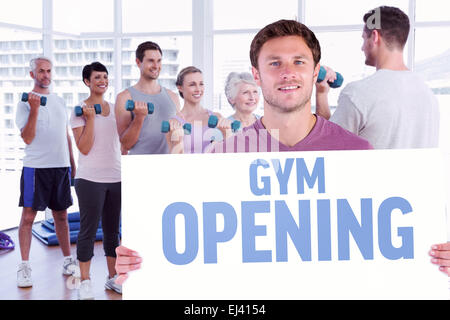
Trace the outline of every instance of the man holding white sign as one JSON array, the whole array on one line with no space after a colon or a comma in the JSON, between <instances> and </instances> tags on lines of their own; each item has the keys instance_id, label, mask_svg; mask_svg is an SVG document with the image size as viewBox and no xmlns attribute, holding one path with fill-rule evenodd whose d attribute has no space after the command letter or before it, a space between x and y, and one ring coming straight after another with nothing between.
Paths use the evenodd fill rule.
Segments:
<instances>
[{"instance_id":1,"label":"man holding white sign","mask_svg":"<svg viewBox=\"0 0 450 320\"><path fill-rule=\"evenodd\" d=\"M313 33L303 25L295 21L281 20L266 27L259 32L252 43L251 57L253 68L253 75L261 87L265 101L264 108L264 117L258 123L224 142L215 146L213 152L290 151L327 150L360 150L373 149L367 141L352 134L336 125L331 124L322 118L311 114L311 105L310 100L313 86L317 78L319 68L320 52L320 47ZM118 281L123 282L127 277L128 272L139 268L142 260L136 252L120 246L117 250L118 257L116 265L116 269L119 275ZM277 173L277 178L283 181L283 172L274 168ZM309 177L314 176L312 186L319 177L314 174L315 168ZM450 258L447 251L441 258Z\"/></svg>"},{"instance_id":2,"label":"man holding white sign","mask_svg":"<svg viewBox=\"0 0 450 320\"><path fill-rule=\"evenodd\" d=\"M124 245L137 251L144 259L141 270L131 273L124 290L124 299L206 300L377 299L448 299L447 277L437 272L427 258L430 245L446 240L443 187L439 161L439 150L414 150L339 151L208 154L177 157L169 155L151 156L152 168L141 169L150 160L142 157L126 157L122 171L128 182L124 190L124 210L127 214L123 223ZM213 177L201 168L212 167L230 167L234 170L216 170ZM170 173L184 178L175 184L167 178L169 171L161 168L170 168ZM146 199L148 193L159 199L150 205ZM136 182L149 180L153 182L143 186ZM192 170L183 170L180 161ZM378 166L379 170L366 170Z\"/></svg>"}]
</instances>

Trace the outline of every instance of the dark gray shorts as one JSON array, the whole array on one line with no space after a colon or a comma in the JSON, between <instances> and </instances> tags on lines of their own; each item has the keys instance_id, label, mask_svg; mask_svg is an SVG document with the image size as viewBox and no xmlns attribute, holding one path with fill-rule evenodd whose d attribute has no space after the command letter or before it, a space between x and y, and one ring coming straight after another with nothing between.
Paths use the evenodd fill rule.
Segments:
<instances>
[{"instance_id":1,"label":"dark gray shorts","mask_svg":"<svg viewBox=\"0 0 450 320\"><path fill-rule=\"evenodd\" d=\"M65 210L73 204L70 187L71 171L69 167L55 168L37 168L23 167L21 176L20 189L21 192L19 202L19 206L24 207L29 207L36 211L44 211L47 207L52 210L61 211Z\"/></svg>"}]
</instances>

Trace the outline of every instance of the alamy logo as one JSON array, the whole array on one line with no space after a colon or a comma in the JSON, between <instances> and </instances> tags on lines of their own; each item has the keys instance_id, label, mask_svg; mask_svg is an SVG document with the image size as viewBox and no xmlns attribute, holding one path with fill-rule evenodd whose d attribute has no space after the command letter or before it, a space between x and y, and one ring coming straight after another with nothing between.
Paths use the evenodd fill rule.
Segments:
<instances>
[{"instance_id":1,"label":"alamy logo","mask_svg":"<svg viewBox=\"0 0 450 320\"><path fill-rule=\"evenodd\" d=\"M73 276L69 276L66 281L66 288L70 290L76 290L80 288L81 283L81 279L82 278L71 275Z\"/></svg>"},{"instance_id":2,"label":"alamy logo","mask_svg":"<svg viewBox=\"0 0 450 320\"><path fill-rule=\"evenodd\" d=\"M72 271L72 275L69 276L66 281L66 288L70 290L76 290L80 288L81 282L81 274L80 269L77 265Z\"/></svg>"},{"instance_id":3,"label":"alamy logo","mask_svg":"<svg viewBox=\"0 0 450 320\"><path fill-rule=\"evenodd\" d=\"M200 128L189 133L190 139L185 139L186 135L183 128L174 129L170 139L174 146L170 153L184 153L184 150L192 150L193 153L210 153L213 149L215 153L234 152L234 153L247 152L279 152L280 143L279 145L280 136L279 129L270 129L272 130L261 129L257 130L253 128L241 131L237 133L233 133L231 129L225 129L227 138L225 140L221 131L216 128L209 128L206 130L202 130L203 125L201 121L194 121L192 127ZM210 143L205 148L204 142Z\"/></svg>"},{"instance_id":4,"label":"alamy logo","mask_svg":"<svg viewBox=\"0 0 450 320\"><path fill-rule=\"evenodd\" d=\"M371 16L368 17L366 24L367 29L372 30L377 29L381 29L381 10L380 8L376 8Z\"/></svg>"}]
</instances>

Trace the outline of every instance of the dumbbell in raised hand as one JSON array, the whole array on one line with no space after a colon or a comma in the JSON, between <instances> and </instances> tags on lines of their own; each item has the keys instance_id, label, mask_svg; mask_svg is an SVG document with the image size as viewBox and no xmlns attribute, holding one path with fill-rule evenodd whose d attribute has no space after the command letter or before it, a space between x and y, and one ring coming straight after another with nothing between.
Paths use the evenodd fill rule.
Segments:
<instances>
[{"instance_id":1,"label":"dumbbell in raised hand","mask_svg":"<svg viewBox=\"0 0 450 320\"><path fill-rule=\"evenodd\" d=\"M127 100L125 107L127 111L133 111L135 108L135 102L132 100ZM153 114L154 110L154 104L150 102L147 102L148 114Z\"/></svg>"},{"instance_id":2,"label":"dumbbell in raised hand","mask_svg":"<svg viewBox=\"0 0 450 320\"><path fill-rule=\"evenodd\" d=\"M170 123L167 121L162 121L161 130L162 133L166 133L170 131ZM185 123L183 126L184 132L185 134L190 135L192 130L192 127L190 123Z\"/></svg>"},{"instance_id":3,"label":"dumbbell in raised hand","mask_svg":"<svg viewBox=\"0 0 450 320\"><path fill-rule=\"evenodd\" d=\"M328 82L329 86L332 88L339 88L342 84L344 80L343 76L340 73L336 72L336 80L333 82ZM321 66L317 80L317 82L322 82L324 79L326 75L326 71L324 67Z\"/></svg>"},{"instance_id":4,"label":"dumbbell in raised hand","mask_svg":"<svg viewBox=\"0 0 450 320\"><path fill-rule=\"evenodd\" d=\"M76 106L74 109L76 117L81 116L83 115L83 110L81 106ZM97 114L101 114L102 111L101 106L100 104L94 104L95 113Z\"/></svg>"},{"instance_id":5,"label":"dumbbell in raised hand","mask_svg":"<svg viewBox=\"0 0 450 320\"><path fill-rule=\"evenodd\" d=\"M217 116L213 115L211 115L208 120L208 127L210 128L214 128L217 126L218 122L219 121ZM241 124L240 121L236 120L232 122L231 127L232 131L235 132L240 129Z\"/></svg>"},{"instance_id":6,"label":"dumbbell in raised hand","mask_svg":"<svg viewBox=\"0 0 450 320\"><path fill-rule=\"evenodd\" d=\"M28 93L24 92L25 93L22 93L21 101L23 102L27 102L29 97ZM47 98L43 96L41 96L40 99L40 105L45 106L47 101Z\"/></svg>"}]
</instances>

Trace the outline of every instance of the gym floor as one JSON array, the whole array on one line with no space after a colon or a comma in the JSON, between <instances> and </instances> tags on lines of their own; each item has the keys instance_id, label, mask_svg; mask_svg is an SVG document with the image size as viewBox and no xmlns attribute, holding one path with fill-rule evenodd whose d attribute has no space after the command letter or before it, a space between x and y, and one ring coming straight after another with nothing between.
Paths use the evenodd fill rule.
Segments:
<instances>
[{"instance_id":1,"label":"gym floor","mask_svg":"<svg viewBox=\"0 0 450 320\"><path fill-rule=\"evenodd\" d=\"M0 300L77 300L77 291L75 288L79 283L72 277L62 275L62 267L63 257L59 246L47 246L43 243L33 236L32 241L30 255L30 262L32 270L33 287L29 288L18 288L16 283L17 275L17 267L21 260L18 236L18 228L2 231L11 237L15 244L15 250L0 250L0 264L1 268L0 279ZM106 258L104 256L102 241L96 241L94 248L94 256L91 263L91 278L93 285L93 289L96 300L121 300L122 296L110 290L105 290L104 285L107 274ZM71 244L72 256L76 257L76 244Z\"/></svg>"}]
</instances>

